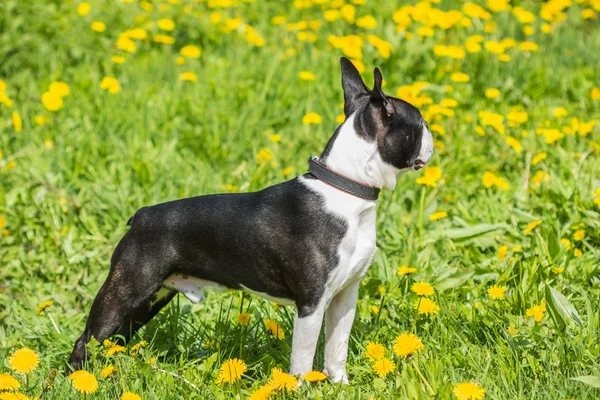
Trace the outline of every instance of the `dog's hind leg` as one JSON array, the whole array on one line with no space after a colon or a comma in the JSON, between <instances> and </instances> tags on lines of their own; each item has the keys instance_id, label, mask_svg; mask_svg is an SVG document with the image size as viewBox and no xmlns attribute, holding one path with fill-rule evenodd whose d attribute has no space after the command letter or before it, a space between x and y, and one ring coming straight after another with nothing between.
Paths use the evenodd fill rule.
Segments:
<instances>
[{"instance_id":1,"label":"dog's hind leg","mask_svg":"<svg viewBox=\"0 0 600 400\"><path fill-rule=\"evenodd\" d=\"M115 334L121 334L127 339L150 320L163 307L172 299L176 292L162 287L162 277L155 277L144 279L144 274L137 275L123 272L122 267L116 265L111 271L107 279L104 283L93 302L84 332L77 340L69 359L69 365L74 370L81 369L86 359L86 345L92 337L101 342ZM139 279L131 279L132 276ZM66 373L71 373L67 369Z\"/></svg>"}]
</instances>

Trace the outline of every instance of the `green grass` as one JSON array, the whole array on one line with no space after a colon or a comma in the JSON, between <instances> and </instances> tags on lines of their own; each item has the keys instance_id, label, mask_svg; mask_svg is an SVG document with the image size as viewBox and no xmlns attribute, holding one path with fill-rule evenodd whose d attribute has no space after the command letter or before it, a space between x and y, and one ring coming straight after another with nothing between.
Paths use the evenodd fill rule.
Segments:
<instances>
[{"instance_id":1,"label":"green grass","mask_svg":"<svg viewBox=\"0 0 600 400\"><path fill-rule=\"evenodd\" d=\"M91 1L91 14L79 17L75 1L4 0L0 7L0 74L13 107L0 104L0 219L5 225L0 240L0 372L19 377L22 392L35 399L52 382L42 399L81 398L62 373L75 339L82 333L92 300L107 274L111 253L127 228L126 222L140 207L175 199L230 190L253 191L306 172L308 156L320 153L336 126L342 100L338 60L343 53L329 44L328 35L363 35L364 80L371 85L373 66L382 68L388 94L420 80L432 83L422 91L438 105L445 97L458 100L452 116L428 113L429 123L444 126L446 135L435 134L438 148L430 165L441 167L442 175L435 188L415 183L422 173L403 174L394 192L384 192L378 206L378 252L361 288L348 361L351 386L311 383L278 398L354 399L451 398L454 385L470 380L481 385L490 399L592 399L600 396L599 388L569 379L587 375L600 376L600 207L593 194L600 186L599 126L585 136L575 133L548 144L536 131L540 127L564 129L575 116L581 123L600 119L600 100L592 100L591 89L600 86L600 30L597 20L582 20L581 13L589 3L568 6L565 21L554 23L552 34L541 33L540 3L525 1L520 5L536 14L535 34L527 38L512 12L491 13L497 31L484 32L485 21L474 19L472 27L435 28L434 37L418 37L419 21L410 24L411 40L396 30L392 15L402 5L372 1L356 6L356 16L373 15L379 24L371 31L344 21L324 22L322 12L332 6L317 4L303 10L278 2L239 2L238 7L211 9L206 2L181 1L162 12L157 1L149 14L137 3ZM100 381L99 391L88 398L118 399L125 390L138 393L143 399L192 398L246 398L270 379L272 367L288 370L294 310L249 295L208 290L206 300L194 306L180 295L130 343L149 342L139 352L108 357L101 346L89 347L94 355L87 368L98 377L106 365L115 365L117 376ZM506 50L512 60L503 62L484 50L457 60L433 55L435 44L464 46L469 36L478 34L496 42L506 38L537 43L538 51ZM147 15L145 22L167 17L176 21L173 46L138 40L135 54L123 53L113 46L120 32L136 27L136 17ZM507 135L516 138L524 149L517 153L493 127L482 125L480 110L507 116L513 106L527 112L529 120L516 128L503 121ZM416 316L411 283L424 280L434 285L440 314L430 317ZM368 341L383 343L396 364L395 372L378 379L364 353ZM40 354L40 366L26 378L10 371L8 357L18 348L30 347ZM315 44L297 40L296 32L270 23L274 15L285 15L289 22L321 20ZM392 356L393 339L407 330L421 337L426 347L409 361ZM39 98L53 81L65 81L72 91L58 112L45 111ZM267 45L258 47L247 42L242 34L220 30L224 19L238 16L263 36ZM233 385L215 383L221 363L237 356L249 366L242 379ZM383 58L366 40L371 32L393 44L390 58ZM192 43L202 48L201 58L176 65L179 48ZM487 170L509 181L510 189L485 188L481 178ZM277 341L266 332L264 318L279 321L287 337ZM118 78L123 91L112 95L99 88L104 75ZM526 315L526 310L546 299L548 311L539 323ZM486 291L494 284L507 285L506 300L491 300ZM321 114L322 124L305 126L301 119L308 111ZM241 311L252 314L252 324L242 328L235 319ZM418 269L414 276L400 277L395 269L404 264ZM468 83L452 83L450 74L461 71L471 77ZM92 20L105 21L108 30L99 34L89 29ZM23 129L17 133L11 121L14 110L23 118ZM183 82L178 77L184 70L196 73L198 82ZM271 149L273 160L259 163L258 154L264 148ZM500 89L500 98L488 99L483 92L492 87ZM428 217L435 211L446 211L449 217L433 222ZM315 360L315 369L323 368L322 339ZM463 4L452 1L434 7L460 10ZM316 81L301 81L299 71L314 72ZM38 316L37 306L47 299L55 303ZM124 54L127 61L119 66L109 60L115 54ZM529 235L523 231L531 221L544 221ZM223 21L211 25L210 12L221 12ZM543 151L548 158L533 166L531 159ZM538 170L548 175L539 183L531 182ZM558 106L569 111L566 117L552 116ZM49 118L49 124L35 124L37 114ZM498 258L498 249L507 245L507 257ZM506 332L510 324L520 331L514 336ZM580 229L586 234L578 241L572 237ZM566 300L551 294L549 287L566 296ZM570 239L572 248L561 245L561 239ZM151 26L150 37L159 32Z\"/></svg>"}]
</instances>

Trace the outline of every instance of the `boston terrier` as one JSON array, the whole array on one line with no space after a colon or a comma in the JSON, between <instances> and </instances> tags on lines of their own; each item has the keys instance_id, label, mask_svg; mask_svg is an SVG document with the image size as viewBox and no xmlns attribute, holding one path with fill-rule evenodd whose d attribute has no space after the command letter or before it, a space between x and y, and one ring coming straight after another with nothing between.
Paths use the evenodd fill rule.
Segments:
<instances>
[{"instance_id":1,"label":"boston terrier","mask_svg":"<svg viewBox=\"0 0 600 400\"><path fill-rule=\"evenodd\" d=\"M325 372L332 381L348 383L346 368L349 337L355 314L359 283L372 261L376 247L376 204L380 189L394 189L400 172L421 169L433 155L433 137L417 108L402 100L386 95L382 90L382 75L377 67L374 71L374 87L370 91L349 59L341 58L341 67L345 120L336 130L320 156L309 159L308 173L257 192L198 196L142 208L127 222L131 227L114 250L108 276L93 302L85 330L76 342L68 363L72 370L81 369L86 358L86 343L93 337L100 342L116 334L129 338L152 318L179 292L193 302L203 300L203 287L217 286L244 290L296 308L293 332L290 374L302 376L313 369L313 360L323 319L326 327Z\"/></svg>"}]
</instances>

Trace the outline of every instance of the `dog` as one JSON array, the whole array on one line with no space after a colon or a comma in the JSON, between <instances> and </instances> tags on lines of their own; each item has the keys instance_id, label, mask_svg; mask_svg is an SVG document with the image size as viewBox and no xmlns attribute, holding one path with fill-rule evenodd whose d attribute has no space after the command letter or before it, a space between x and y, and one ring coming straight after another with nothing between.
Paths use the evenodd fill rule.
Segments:
<instances>
[{"instance_id":1,"label":"dog","mask_svg":"<svg viewBox=\"0 0 600 400\"><path fill-rule=\"evenodd\" d=\"M349 337L355 314L359 283L372 261L376 248L376 202L381 189L393 190L400 172L421 169L433 155L433 137L418 109L405 101L383 94L381 70L374 68L374 89L369 90L351 60L340 58L346 120L336 130L320 156L310 158L308 173L257 192L198 196L141 208L129 221L130 228L115 249L108 276L93 302L84 332L77 340L68 362L72 370L81 369L86 359L86 344L92 337L101 342L115 334L122 335L126 340L151 319L179 292L193 302L203 300L203 287L218 286L243 290L283 304L293 304L296 308L293 331L290 374L302 376L313 369L313 360L323 320L326 327L325 362L324 371L333 382L349 383L346 368Z\"/></svg>"}]
</instances>

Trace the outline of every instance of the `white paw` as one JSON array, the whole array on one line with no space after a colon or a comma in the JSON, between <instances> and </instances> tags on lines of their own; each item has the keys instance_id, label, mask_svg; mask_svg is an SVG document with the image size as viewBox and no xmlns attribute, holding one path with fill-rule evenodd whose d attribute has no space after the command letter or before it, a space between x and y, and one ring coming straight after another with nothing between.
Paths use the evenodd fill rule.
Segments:
<instances>
[{"instance_id":1,"label":"white paw","mask_svg":"<svg viewBox=\"0 0 600 400\"><path fill-rule=\"evenodd\" d=\"M349 383L348 377L346 372L345 369L341 369L325 368L324 372L329 378L332 382L337 383L341 382L342 383L348 385Z\"/></svg>"}]
</instances>

